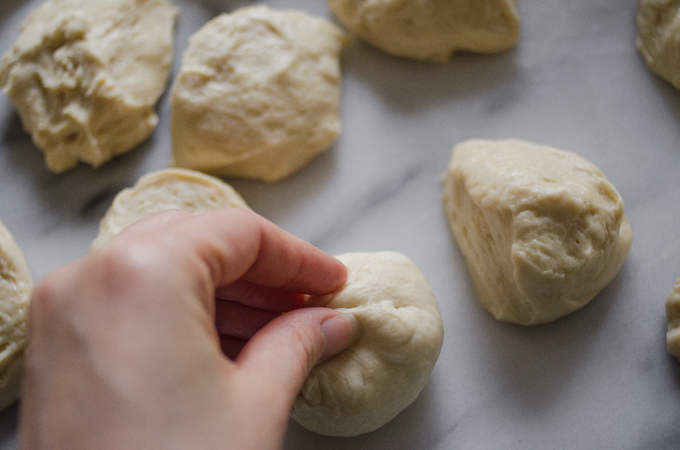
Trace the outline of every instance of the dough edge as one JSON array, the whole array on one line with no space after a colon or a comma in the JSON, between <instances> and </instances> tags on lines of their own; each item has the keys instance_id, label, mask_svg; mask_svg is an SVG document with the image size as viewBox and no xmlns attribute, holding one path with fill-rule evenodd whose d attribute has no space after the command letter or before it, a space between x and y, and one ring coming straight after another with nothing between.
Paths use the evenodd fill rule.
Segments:
<instances>
[{"instance_id":1,"label":"dough edge","mask_svg":"<svg viewBox=\"0 0 680 450\"><path fill-rule=\"evenodd\" d=\"M169 209L179 209L194 212L181 204L186 198L173 195L167 195L167 200L171 203L170 207L156 208L149 212L140 213L136 208L147 190L169 183L172 187L173 182L194 184L198 187L207 188L217 192L222 198L216 200L220 207L236 207L251 210L239 193L231 186L220 179L200 172L187 169L175 168L168 168L150 172L140 177L132 187L125 188L117 194L104 216L100 221L98 234L90 246L90 252L94 251L102 246L126 227L137 221L154 213ZM133 216L137 218L131 221L129 216ZM205 205L196 205L200 207Z\"/></svg>"},{"instance_id":2,"label":"dough edge","mask_svg":"<svg viewBox=\"0 0 680 450\"><path fill-rule=\"evenodd\" d=\"M0 337L2 348L0 352L0 410L5 409L19 399L24 372L25 350L27 343L27 320L29 299L33 289L33 281L23 253L7 228L0 221L0 268L3 272L0 278L0 293L4 294L0 301L0 307L3 311L3 317L10 309L15 312L13 323L2 323L8 329L2 330L11 334ZM8 278L13 280L14 284L8 293L6 283Z\"/></svg>"}]
</instances>

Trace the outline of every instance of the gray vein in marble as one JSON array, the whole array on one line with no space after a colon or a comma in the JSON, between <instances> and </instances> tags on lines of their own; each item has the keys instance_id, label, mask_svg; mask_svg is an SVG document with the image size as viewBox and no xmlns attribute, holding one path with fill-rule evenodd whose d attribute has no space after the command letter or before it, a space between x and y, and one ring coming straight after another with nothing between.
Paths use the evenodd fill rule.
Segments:
<instances>
[{"instance_id":1,"label":"gray vein in marble","mask_svg":"<svg viewBox=\"0 0 680 450\"><path fill-rule=\"evenodd\" d=\"M323 235L310 238L310 242L317 247L323 248L327 242L335 240L351 230L353 224L359 223L362 219L382 204L393 198L409 186L409 183L413 182L423 170L422 165L408 166L404 171L397 176L392 178L388 182L378 186L371 192L367 192L356 203L351 205L351 212L348 211L344 214L337 214L342 218L331 227L325 230Z\"/></svg>"}]
</instances>

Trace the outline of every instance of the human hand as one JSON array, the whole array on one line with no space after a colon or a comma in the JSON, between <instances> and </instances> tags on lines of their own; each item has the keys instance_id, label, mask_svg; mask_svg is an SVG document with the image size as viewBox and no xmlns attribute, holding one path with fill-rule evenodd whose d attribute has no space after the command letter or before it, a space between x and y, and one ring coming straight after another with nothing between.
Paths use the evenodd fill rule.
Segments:
<instances>
[{"instance_id":1,"label":"human hand","mask_svg":"<svg viewBox=\"0 0 680 450\"><path fill-rule=\"evenodd\" d=\"M340 262L249 211L234 208L195 216L177 211L163 212L127 228L101 249L48 275L36 286L29 310L29 348L20 422L20 438L24 449L152 449L195 448L272 449L281 447L292 403L309 371L321 358L336 354L351 344L357 333L356 319L327 308L301 308L306 294L326 294L338 289L346 280L346 269Z\"/></svg>"}]
</instances>

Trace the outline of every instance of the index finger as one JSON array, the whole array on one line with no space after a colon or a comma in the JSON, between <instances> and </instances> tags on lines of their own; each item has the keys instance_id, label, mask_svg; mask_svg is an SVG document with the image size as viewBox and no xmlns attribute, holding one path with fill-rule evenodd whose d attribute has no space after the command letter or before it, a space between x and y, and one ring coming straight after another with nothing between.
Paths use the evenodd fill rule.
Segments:
<instances>
[{"instance_id":1,"label":"index finger","mask_svg":"<svg viewBox=\"0 0 680 450\"><path fill-rule=\"evenodd\" d=\"M176 220L165 229L155 229L146 236L149 241L161 240L163 245L173 247L174 254L181 255L186 262L195 257L207 268L214 288L228 285L242 278L252 283L268 287L279 288L298 293L317 295L327 294L337 289L346 281L347 269L342 263L305 241L294 236L253 212L238 208L229 208ZM131 229L129 235L138 234ZM146 233L140 227L140 233Z\"/></svg>"}]
</instances>

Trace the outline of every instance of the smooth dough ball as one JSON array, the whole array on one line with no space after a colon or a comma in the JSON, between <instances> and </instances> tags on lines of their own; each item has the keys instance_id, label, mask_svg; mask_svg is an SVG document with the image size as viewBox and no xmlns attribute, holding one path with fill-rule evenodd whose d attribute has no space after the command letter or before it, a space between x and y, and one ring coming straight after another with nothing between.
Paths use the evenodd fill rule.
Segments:
<instances>
[{"instance_id":1,"label":"smooth dough ball","mask_svg":"<svg viewBox=\"0 0 680 450\"><path fill-rule=\"evenodd\" d=\"M317 433L334 436L354 436L372 431L387 423L414 401L426 383L438 358L443 340L443 325L436 300L426 279L412 261L400 253L382 252L378 253L351 253L337 256L349 268L349 276L345 285L327 298L329 307L354 314L361 326L361 337L353 346L315 367L306 380L295 402L292 415L301 425Z\"/></svg>"},{"instance_id":2,"label":"smooth dough ball","mask_svg":"<svg viewBox=\"0 0 680 450\"><path fill-rule=\"evenodd\" d=\"M606 285L610 282L622 266L632 242L632 232L625 214L623 201L614 187L594 165L573 153L517 140L494 141L472 140L456 145L444 181L443 206L453 234L464 257L480 303L498 320L528 325L549 322L584 306Z\"/></svg>"},{"instance_id":3,"label":"smooth dough ball","mask_svg":"<svg viewBox=\"0 0 680 450\"><path fill-rule=\"evenodd\" d=\"M666 338L668 352L672 355L680 359L680 278L678 278L673 287L666 300L666 311L668 323Z\"/></svg>"},{"instance_id":4,"label":"smooth dough ball","mask_svg":"<svg viewBox=\"0 0 680 450\"><path fill-rule=\"evenodd\" d=\"M29 299L33 289L33 282L27 265L24 256L10 233L0 221L0 411L15 402L20 397L20 390L24 372L24 354L26 346L27 328L27 315Z\"/></svg>"},{"instance_id":5,"label":"smooth dough ball","mask_svg":"<svg viewBox=\"0 0 680 450\"><path fill-rule=\"evenodd\" d=\"M35 145L44 151L47 168L56 173L68 170L82 161L96 167L138 145L150 135L159 120L153 107L166 86L173 55L173 32L176 10L165 0L49 0L28 17L14 46L6 55L0 67L0 85L12 100L21 118L24 127L31 135Z\"/></svg>"},{"instance_id":6,"label":"smooth dough ball","mask_svg":"<svg viewBox=\"0 0 680 450\"><path fill-rule=\"evenodd\" d=\"M340 29L327 20L294 11L275 11L264 6L240 8L231 14L222 14L208 23L190 38L189 46L184 55L182 67L173 87L171 96L173 152L173 165L218 175L250 178L273 182L292 174L333 143L340 132L339 106L341 86L340 53L346 38Z\"/></svg>"},{"instance_id":7,"label":"smooth dough ball","mask_svg":"<svg viewBox=\"0 0 680 450\"><path fill-rule=\"evenodd\" d=\"M127 188L119 192L100 223L98 235L91 245L90 251L96 250L125 228L141 219L162 211L177 209L197 214L224 208L235 207L250 209L241 196L229 185L217 178L194 171L182 169L165 169L143 175L132 188Z\"/></svg>"},{"instance_id":8,"label":"smooth dough ball","mask_svg":"<svg viewBox=\"0 0 680 450\"><path fill-rule=\"evenodd\" d=\"M680 0L639 0L637 11L637 22L638 34L636 43L639 52L650 70L671 83L676 89L680 89Z\"/></svg>"},{"instance_id":9,"label":"smooth dough ball","mask_svg":"<svg viewBox=\"0 0 680 450\"><path fill-rule=\"evenodd\" d=\"M445 62L457 51L469 51L483 53L490 53L503 51L515 46L519 38L520 21L515 0L438 0L416 1L394 0L328 0L328 5L339 21L355 34L370 44L389 54L425 61Z\"/></svg>"}]
</instances>

